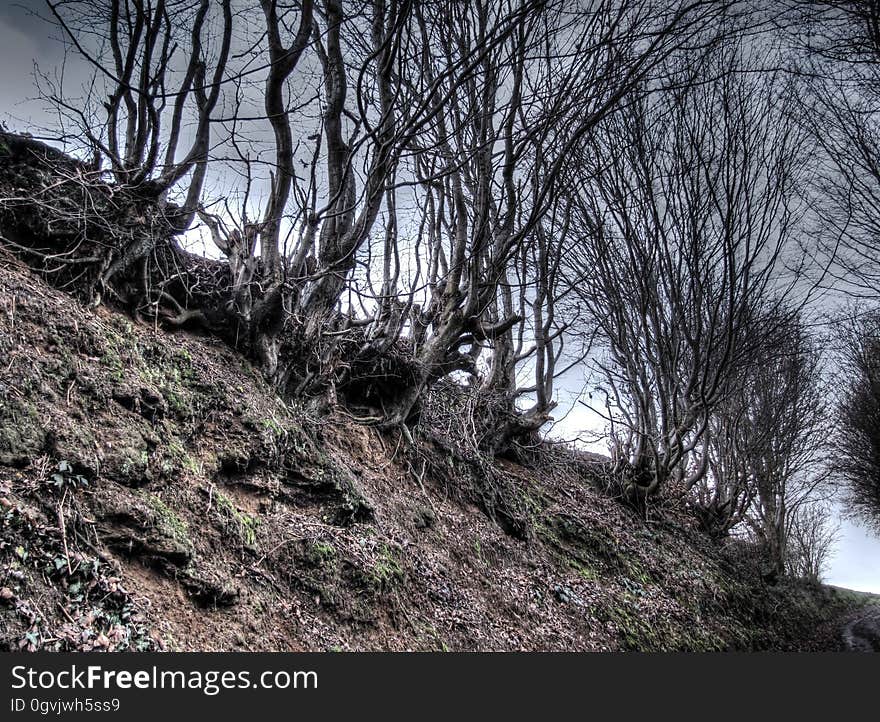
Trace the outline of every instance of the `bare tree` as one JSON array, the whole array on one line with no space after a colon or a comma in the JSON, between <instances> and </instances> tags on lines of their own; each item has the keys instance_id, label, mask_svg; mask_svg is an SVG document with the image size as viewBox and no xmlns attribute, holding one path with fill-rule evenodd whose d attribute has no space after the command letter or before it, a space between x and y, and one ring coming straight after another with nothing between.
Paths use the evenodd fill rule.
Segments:
<instances>
[{"instance_id":1,"label":"bare tree","mask_svg":"<svg viewBox=\"0 0 880 722\"><path fill-rule=\"evenodd\" d=\"M86 140L89 150L108 162L116 183L137 188L140 193L161 199L187 176L183 206L172 215L173 230L182 231L191 226L204 187L211 143L211 122L223 88L232 39L232 0L213 3L208 0L46 0L46 5L66 42L94 68L89 94L81 103L69 99L63 86L52 88L49 99L71 123L67 134ZM180 148L185 124L191 124L191 141L183 153ZM128 260L133 254L122 254Z\"/></svg>"},{"instance_id":2,"label":"bare tree","mask_svg":"<svg viewBox=\"0 0 880 722\"><path fill-rule=\"evenodd\" d=\"M746 522L760 526L759 536L775 551L773 555L777 562L781 559L790 516L800 504L817 500L828 473L826 464L829 427L819 350L799 314L784 308L774 308L754 319L762 342L741 372L724 401L714 409L703 441L697 453L708 458L708 472L691 489L690 503L705 530L714 536L722 536Z\"/></svg>"},{"instance_id":3,"label":"bare tree","mask_svg":"<svg viewBox=\"0 0 880 722\"><path fill-rule=\"evenodd\" d=\"M853 515L875 528L880 528L880 315L869 311L843 327L840 333L842 352L839 375L842 390L837 405L837 426L834 438L834 470L847 491L846 498L847 507Z\"/></svg>"},{"instance_id":4,"label":"bare tree","mask_svg":"<svg viewBox=\"0 0 880 722\"><path fill-rule=\"evenodd\" d=\"M767 579L776 579L786 571L818 579L818 569L825 563L834 535L819 512L826 513L831 465L828 458L831 419L827 409L828 388L823 380L820 349L799 314L783 308L775 308L755 319L762 341L737 378L723 402L715 408L697 453L708 459L708 472L690 488L689 503L704 530L716 538L744 529L762 546L767 562L764 572Z\"/></svg>"},{"instance_id":5,"label":"bare tree","mask_svg":"<svg viewBox=\"0 0 880 722\"><path fill-rule=\"evenodd\" d=\"M727 5L699 3L603 2L566 13L561 3L542 3L539 12L523 14L503 43L484 55L472 82L443 86L450 100L435 117L434 125L420 138L417 171L423 197L424 225L429 238L428 301L419 311L414 375L386 415L387 424L400 424L411 416L424 389L437 379L456 371L474 373L485 350L490 350L483 385L500 402L501 432L491 444L502 449L514 435L540 428L552 407L552 384L563 336L554 311L560 241L567 233L568 213L559 202L559 183L569 159L601 122L675 51L700 36L705 42L715 21L729 9ZM478 3L462 13L434 19L429 35L427 18L423 24L425 57L420 73L426 78L446 77L461 48L517 15L511 6ZM517 369L532 362L542 378L524 388L534 390L536 403L524 417L516 413L515 402L525 389L516 387ZM547 235L551 226L562 234Z\"/></svg>"},{"instance_id":6,"label":"bare tree","mask_svg":"<svg viewBox=\"0 0 880 722\"><path fill-rule=\"evenodd\" d=\"M823 501L828 496L825 486L830 472L826 459L826 446L829 430L826 400L827 392L821 378L820 353L801 322L794 320L783 326L783 332L758 353L743 386L748 403L739 416L729 420L741 428L740 467L748 476L748 483L753 490L753 502L746 515L746 522L765 549L768 560L765 575L773 580L783 574L788 556L789 533L803 506Z\"/></svg>"},{"instance_id":7,"label":"bare tree","mask_svg":"<svg viewBox=\"0 0 880 722\"><path fill-rule=\"evenodd\" d=\"M833 522L833 511L829 504L822 502L804 503L791 515L787 539L786 571L789 575L817 582L821 580L834 553L839 536L839 525Z\"/></svg>"},{"instance_id":8,"label":"bare tree","mask_svg":"<svg viewBox=\"0 0 880 722\"><path fill-rule=\"evenodd\" d=\"M698 71L712 79L695 84L695 68L686 66L671 77L672 87L631 105L608 121L589 154L577 157L582 190L575 196L579 236L570 251L569 281L596 322L606 352L594 365L608 399L606 415L612 426L613 456L619 472L626 474L625 493L640 499L655 492L670 478L690 487L707 473L710 455L697 453L718 406L727 400L754 354L771 331L754 323L774 297L782 300L787 290L779 285L780 256L798 233L799 210L796 191L805 139L783 109L790 89L771 75L749 71L749 62L736 47L718 53L713 64Z\"/></svg>"},{"instance_id":9,"label":"bare tree","mask_svg":"<svg viewBox=\"0 0 880 722\"><path fill-rule=\"evenodd\" d=\"M782 14L774 7L777 24L782 28L793 58L791 72L801 79L800 117L815 139L817 152L813 162L817 177L811 193L818 226L815 240L804 246L805 256L813 261L805 271L811 274L814 281L854 296L876 298L880 289L880 269L877 264L877 205L880 200L880 138L878 132L877 104L880 99L880 7L872 0L786 0Z\"/></svg>"},{"instance_id":10,"label":"bare tree","mask_svg":"<svg viewBox=\"0 0 880 722\"><path fill-rule=\"evenodd\" d=\"M67 116L90 130L99 111L107 116L100 132L88 131L87 142L109 161L116 182L164 203L171 237L200 219L227 260L218 264L190 257L166 237L168 248L154 254L156 233L145 234L114 252L100 278L104 286L142 260L142 307L171 323L202 323L250 355L285 394L335 399L337 393L384 425L400 426L415 417L422 394L438 379L461 373L473 376L491 403L486 419L500 421L488 447L501 450L514 438L540 429L553 407L553 379L583 355L582 350L563 361L568 323L561 312L573 290L560 269L574 216L563 193L571 159L591 152L597 127L632 99L645 94L676 53L709 56L718 35L727 33L736 3L609 0L573 7L561 0L515 0L461 4L383 0L365 4L326 0L209 3L205 0L72 0L47 4L70 44L95 67L95 84L107 86L109 101L101 107L95 90L81 109L58 93L51 98ZM239 209L225 200L204 198L208 167L244 182ZM263 27L253 32L241 20L259 7ZM181 206L164 202L189 178ZM190 151L177 153L189 126L194 129ZM204 272L225 280L204 293ZM230 54L233 37L246 44L246 51ZM224 130L214 144L212 127Z\"/></svg>"}]
</instances>

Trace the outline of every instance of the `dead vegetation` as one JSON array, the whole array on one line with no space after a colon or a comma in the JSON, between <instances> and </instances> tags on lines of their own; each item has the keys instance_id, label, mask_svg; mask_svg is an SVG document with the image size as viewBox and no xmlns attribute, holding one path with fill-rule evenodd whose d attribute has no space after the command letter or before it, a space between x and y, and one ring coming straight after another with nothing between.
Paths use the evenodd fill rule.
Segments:
<instances>
[{"instance_id":1,"label":"dead vegetation","mask_svg":"<svg viewBox=\"0 0 880 722\"><path fill-rule=\"evenodd\" d=\"M400 434L354 423L343 414L316 416L280 400L259 372L221 342L179 331L171 334L104 308L92 310L46 285L6 253L0 265L0 338L4 361L0 373L0 643L6 649L535 649L776 649L834 645L813 631L836 612L817 588L764 585L746 552L745 560L699 533L686 509L671 505L645 519L604 493L599 465L568 449L533 445L495 463L457 437L459 427L439 419L462 418L460 408L437 403L434 417L423 417L412 446Z\"/></svg>"}]
</instances>

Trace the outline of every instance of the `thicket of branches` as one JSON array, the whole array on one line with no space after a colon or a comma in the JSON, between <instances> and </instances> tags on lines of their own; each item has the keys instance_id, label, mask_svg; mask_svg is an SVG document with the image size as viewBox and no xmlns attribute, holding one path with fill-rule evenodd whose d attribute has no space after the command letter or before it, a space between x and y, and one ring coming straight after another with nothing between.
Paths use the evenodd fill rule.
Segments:
<instances>
[{"instance_id":1,"label":"thicket of branches","mask_svg":"<svg viewBox=\"0 0 880 722\"><path fill-rule=\"evenodd\" d=\"M149 231L128 239L80 237L61 254L36 248L56 266L76 265L79 293L93 300L117 294L138 311L175 324L200 324L234 341L285 394L343 401L370 420L392 427L411 422L428 387L451 374L468 374L497 401L486 412L488 449L499 450L547 422L568 323L560 313L559 245L566 235L571 211L560 190L566 168L598 125L660 73L668 60L690 48L703 55L723 35L732 3L609 0L581 5L555 0L461 3L388 0L368 3L176 0L66 0L46 3L47 15L65 42L94 69L83 96L43 75L42 90L58 114L66 138L94 159L92 173L150 208ZM175 239L198 222L207 229L224 261L204 264L181 253ZM199 285L206 264L216 283ZM533 399L527 413L519 413L523 397Z\"/></svg>"},{"instance_id":2,"label":"thicket of branches","mask_svg":"<svg viewBox=\"0 0 880 722\"><path fill-rule=\"evenodd\" d=\"M835 469L846 485L848 508L856 516L875 528L880 528L880 315L871 313L847 325L841 332L844 382L839 403L839 423L835 437L836 460Z\"/></svg>"},{"instance_id":3,"label":"thicket of branches","mask_svg":"<svg viewBox=\"0 0 880 722\"><path fill-rule=\"evenodd\" d=\"M743 387L758 353L772 345L786 314L775 310L785 289L780 280L779 257L795 239L799 214L796 194L804 147L803 133L781 112L788 102L788 87L779 88L772 74L757 73L735 48L721 48L709 62L681 64L669 78L672 88L633 102L607 120L593 137L579 168L578 193L574 201L576 234L566 266L568 280L599 330L605 351L595 363L602 387L609 395L615 462L631 476L630 493L650 494L671 478L689 487L698 482L708 471L709 456L698 451L714 413Z\"/></svg>"},{"instance_id":4,"label":"thicket of branches","mask_svg":"<svg viewBox=\"0 0 880 722\"><path fill-rule=\"evenodd\" d=\"M343 408L357 419L409 435L422 421L467 434L458 445L489 458L534 444L553 413L561 378L585 372L607 426L618 493L641 508L660 492L685 497L703 529L717 538L746 532L767 550L769 576L788 570L816 577L832 542L821 523L830 468L844 469L841 452L856 460L856 402L869 405L863 382L841 407L836 461L826 463L831 426L823 350L813 331L815 293L843 281L848 292L875 296L878 189L878 17L875 3L787 0L784 7L712 0L478 0L466 3L439 0L46 0L42 13L70 52L91 69L85 85L72 88L64 73L38 71L38 85L53 112L51 126L80 161L56 161L52 178L28 165L35 147L9 136L0 215L4 241L56 282L92 303L112 300L157 323L202 328L249 356L282 395ZM185 249L198 233L214 246L205 257ZM859 380L867 373L852 352L846 373ZM874 409L858 407L858 423L877 422Z\"/></svg>"}]
</instances>

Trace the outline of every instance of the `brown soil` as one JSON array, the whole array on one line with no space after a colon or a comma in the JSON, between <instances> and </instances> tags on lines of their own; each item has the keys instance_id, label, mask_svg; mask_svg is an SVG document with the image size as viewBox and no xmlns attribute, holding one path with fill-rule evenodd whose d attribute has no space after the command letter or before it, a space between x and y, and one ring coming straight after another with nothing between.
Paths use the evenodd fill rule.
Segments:
<instances>
[{"instance_id":1,"label":"brown soil","mask_svg":"<svg viewBox=\"0 0 880 722\"><path fill-rule=\"evenodd\" d=\"M719 547L696 531L686 513L671 503L641 518L601 491L597 463L566 449L546 446L528 464L501 461L489 479L428 440L411 450L399 436L358 425L342 414L317 417L281 402L250 365L218 341L144 326L106 308L88 309L38 279L6 254L0 257L0 647L10 649L348 650L380 649L417 650L809 649L834 647L836 636L815 633L833 623L843 604L818 588L789 581L770 588L761 582L751 550L734 545ZM484 503L486 483L499 484L490 497L517 513L516 525Z\"/></svg>"}]
</instances>

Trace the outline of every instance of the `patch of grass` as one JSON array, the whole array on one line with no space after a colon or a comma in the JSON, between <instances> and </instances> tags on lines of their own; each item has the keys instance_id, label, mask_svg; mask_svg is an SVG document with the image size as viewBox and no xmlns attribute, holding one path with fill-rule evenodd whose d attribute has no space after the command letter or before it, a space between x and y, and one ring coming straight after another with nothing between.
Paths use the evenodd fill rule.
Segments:
<instances>
[{"instance_id":1,"label":"patch of grass","mask_svg":"<svg viewBox=\"0 0 880 722\"><path fill-rule=\"evenodd\" d=\"M654 582L652 576L644 569L640 562L630 557L624 559L624 564L626 575L630 578L638 582L644 586L651 586Z\"/></svg>"},{"instance_id":2,"label":"patch of grass","mask_svg":"<svg viewBox=\"0 0 880 722\"><path fill-rule=\"evenodd\" d=\"M419 635L420 639L424 637L426 640L428 648L432 651L450 652L450 648L437 629L433 624L425 624L422 626L422 630Z\"/></svg>"},{"instance_id":3,"label":"patch of grass","mask_svg":"<svg viewBox=\"0 0 880 722\"><path fill-rule=\"evenodd\" d=\"M596 569L604 574L624 572L635 563L621 554L615 543L603 529L587 527L576 518L566 515L554 515L545 517L536 527L538 537L567 561L573 559L586 566ZM636 568L634 574L641 576L643 572L640 568Z\"/></svg>"},{"instance_id":4,"label":"patch of grass","mask_svg":"<svg viewBox=\"0 0 880 722\"><path fill-rule=\"evenodd\" d=\"M488 562L483 553L482 547L479 538L474 543L474 548L477 559L484 565L488 566Z\"/></svg>"},{"instance_id":5,"label":"patch of grass","mask_svg":"<svg viewBox=\"0 0 880 722\"><path fill-rule=\"evenodd\" d=\"M829 596L833 599L860 606L871 604L880 605L880 595L830 585L826 585Z\"/></svg>"}]
</instances>

